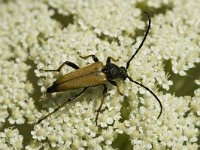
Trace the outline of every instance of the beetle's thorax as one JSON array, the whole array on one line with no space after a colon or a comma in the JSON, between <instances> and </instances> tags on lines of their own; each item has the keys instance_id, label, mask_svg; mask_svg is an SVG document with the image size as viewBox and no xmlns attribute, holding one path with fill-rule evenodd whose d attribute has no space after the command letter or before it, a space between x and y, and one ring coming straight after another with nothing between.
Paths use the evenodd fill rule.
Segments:
<instances>
[{"instance_id":1,"label":"beetle's thorax","mask_svg":"<svg viewBox=\"0 0 200 150\"><path fill-rule=\"evenodd\" d=\"M102 68L102 72L105 73L108 80L118 79L118 78L122 80L125 80L126 79L128 75L127 74L127 69L126 71L125 67L119 67L116 65L112 63L108 63Z\"/></svg>"}]
</instances>

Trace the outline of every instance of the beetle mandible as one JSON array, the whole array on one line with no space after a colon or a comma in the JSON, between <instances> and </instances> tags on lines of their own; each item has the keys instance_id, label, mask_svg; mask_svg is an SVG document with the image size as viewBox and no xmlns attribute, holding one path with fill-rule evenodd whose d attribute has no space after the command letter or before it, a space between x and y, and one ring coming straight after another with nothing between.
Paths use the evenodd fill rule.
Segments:
<instances>
[{"instance_id":1,"label":"beetle mandible","mask_svg":"<svg viewBox=\"0 0 200 150\"><path fill-rule=\"evenodd\" d=\"M158 97L154 94L154 92L147 87L138 82L134 80L129 76L128 77L127 71L133 58L134 58L142 46L149 32L151 25L151 19L148 13L144 12L147 15L148 19L148 24L147 29L142 41L137 49L130 59L128 61L125 68L122 66L120 67L112 63L111 60L114 61L118 61L108 56L105 67L98 59L95 55L91 55L85 56L84 57L80 56L81 58L86 59L90 57L92 57L94 63L88 66L81 68L80 68L75 64L71 62L67 61L62 64L58 69L54 70L42 70L45 71L55 71L60 72L64 65L68 65L76 70L63 76L55 81L49 88L48 87L46 93L51 93L64 91L82 88L84 89L79 93L71 97L64 102L53 111L37 121L36 125L46 118L56 112L61 108L65 106L65 104L75 99L81 95L85 92L87 88L102 85L103 87L103 96L99 107L98 108L95 120L97 126L97 122L100 110L101 110L104 99L107 93L106 81L117 87L117 90L120 95L124 95L120 91L118 86L116 82L112 80L117 79L126 80L127 78L132 82L142 87L151 93L158 102L160 106L160 112L157 118L157 119L161 116L162 112L162 104Z\"/></svg>"}]
</instances>

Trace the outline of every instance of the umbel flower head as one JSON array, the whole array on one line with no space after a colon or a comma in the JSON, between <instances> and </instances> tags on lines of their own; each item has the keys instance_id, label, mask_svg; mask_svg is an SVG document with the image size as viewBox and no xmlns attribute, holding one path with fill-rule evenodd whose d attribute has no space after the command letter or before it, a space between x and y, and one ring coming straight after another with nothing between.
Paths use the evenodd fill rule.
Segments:
<instances>
[{"instance_id":1,"label":"umbel flower head","mask_svg":"<svg viewBox=\"0 0 200 150\"><path fill-rule=\"evenodd\" d=\"M0 108L0 148L5 149L94 149L98 150L106 149L198 149L199 144L200 112L200 64L200 44L199 40L200 26L200 6L197 1L159 0L152 1L136 0L123 1L123 0L81 1L65 0L67 1L46 0L38 1L20 0L6 1L0 0L0 7ZM74 70L69 67L64 67L60 73L44 72L40 69L57 69L65 60L70 61L82 67L94 62L90 59L83 61L79 56L94 54L100 61L105 62L108 56L120 59L115 63L119 66L125 66L127 62L140 44L146 29L146 20L142 11L150 12L152 21L152 26L149 34L143 46L131 63L128 72L130 77L149 88L159 97L163 106L163 114L157 119L160 109L159 105L153 96L143 88L134 84L128 80L124 82L117 82L124 96L119 95L116 88L108 84L108 94L105 98L98 120L98 127L95 123L96 112L102 98L102 87L89 88L81 97L69 103L60 110L44 120L40 124L34 125L38 120L53 110L67 99L81 91L77 90L51 94L45 94L46 90L56 79L69 72Z\"/></svg>"}]
</instances>

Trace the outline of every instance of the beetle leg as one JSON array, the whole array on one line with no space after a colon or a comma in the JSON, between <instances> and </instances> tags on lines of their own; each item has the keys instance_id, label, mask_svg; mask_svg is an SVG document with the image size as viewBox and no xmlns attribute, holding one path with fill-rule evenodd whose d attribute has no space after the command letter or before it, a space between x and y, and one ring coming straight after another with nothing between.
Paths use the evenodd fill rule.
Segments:
<instances>
[{"instance_id":1,"label":"beetle leg","mask_svg":"<svg viewBox=\"0 0 200 150\"><path fill-rule=\"evenodd\" d=\"M100 105L97 111L97 114L95 119L96 125L97 127L97 123L98 117L102 107L104 99L107 93L107 88L105 84L102 85L104 86L103 93L103 97L102 97Z\"/></svg>"},{"instance_id":2,"label":"beetle leg","mask_svg":"<svg viewBox=\"0 0 200 150\"><path fill-rule=\"evenodd\" d=\"M42 118L38 120L39 121L35 124L39 124L40 122L48 117L59 110L59 109L63 107L69 102L75 99L85 92L85 91L87 88L88 87L85 88L79 93L74 96L72 96L64 102L59 106L58 107L53 110L55 111L53 111Z\"/></svg>"},{"instance_id":3,"label":"beetle leg","mask_svg":"<svg viewBox=\"0 0 200 150\"><path fill-rule=\"evenodd\" d=\"M99 61L97 57L94 55L89 55L85 56L78 56L83 59L88 59L86 58L92 57L92 58L94 62L98 62Z\"/></svg>"},{"instance_id":4,"label":"beetle leg","mask_svg":"<svg viewBox=\"0 0 200 150\"><path fill-rule=\"evenodd\" d=\"M119 57L116 59L113 58L109 56L107 59L106 63L110 63L111 61L111 60L115 62L119 60L120 57Z\"/></svg>"},{"instance_id":5,"label":"beetle leg","mask_svg":"<svg viewBox=\"0 0 200 150\"><path fill-rule=\"evenodd\" d=\"M111 84L117 87L118 94L119 93L122 97L124 95L120 90L120 89L116 82L111 80L108 80Z\"/></svg>"},{"instance_id":6,"label":"beetle leg","mask_svg":"<svg viewBox=\"0 0 200 150\"><path fill-rule=\"evenodd\" d=\"M75 64L69 61L64 62L62 65L60 65L58 69L54 70L44 70L40 69L40 70L45 71L51 71L60 72L61 70L64 66L65 65L67 65L75 69L79 69L79 67Z\"/></svg>"}]
</instances>

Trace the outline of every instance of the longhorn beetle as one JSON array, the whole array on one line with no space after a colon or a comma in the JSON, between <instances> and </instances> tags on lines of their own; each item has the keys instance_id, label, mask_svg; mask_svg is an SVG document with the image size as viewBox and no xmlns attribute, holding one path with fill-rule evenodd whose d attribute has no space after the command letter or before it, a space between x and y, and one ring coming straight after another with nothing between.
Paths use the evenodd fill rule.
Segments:
<instances>
[{"instance_id":1,"label":"longhorn beetle","mask_svg":"<svg viewBox=\"0 0 200 150\"><path fill-rule=\"evenodd\" d=\"M126 80L127 78L132 82L142 87L151 93L158 102L160 106L160 112L157 118L157 119L161 116L162 110L162 106L161 102L157 96L147 87L138 82L133 80L127 73L127 69L129 68L130 63L132 60L136 55L142 46L149 32L151 25L151 19L148 13L144 12L147 15L148 19L148 24L147 29L142 41L137 49L130 59L128 61L126 65L126 68L122 66L120 67L112 63L111 60L114 61L118 61L108 56L105 67L98 59L95 55L81 56L79 56L83 59L86 59L90 57L92 57L94 63L88 66L81 68L80 68L75 64L71 62L67 61L62 64L58 69L54 70L42 70L45 71L55 71L60 72L64 65L68 65L76 70L63 76L55 81L49 88L48 87L46 93L51 93L64 91L82 88L84 89L79 93L73 96L68 99L54 110L54 111L48 114L42 118L37 122L37 124L52 114L56 112L61 108L65 106L66 104L67 103L75 99L81 95L85 92L87 88L102 85L103 87L103 96L101 100L100 106L98 108L95 121L97 126L97 122L100 110L101 110L104 99L107 93L106 81L117 87L117 90L120 95L123 95L120 91L118 86L116 82L112 80L117 79Z\"/></svg>"}]
</instances>

